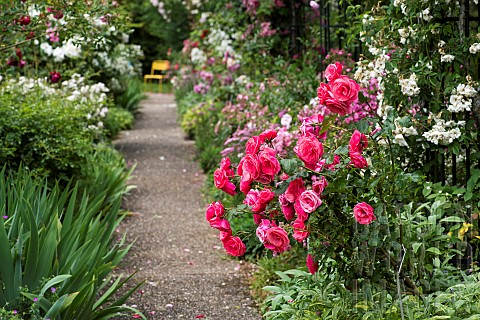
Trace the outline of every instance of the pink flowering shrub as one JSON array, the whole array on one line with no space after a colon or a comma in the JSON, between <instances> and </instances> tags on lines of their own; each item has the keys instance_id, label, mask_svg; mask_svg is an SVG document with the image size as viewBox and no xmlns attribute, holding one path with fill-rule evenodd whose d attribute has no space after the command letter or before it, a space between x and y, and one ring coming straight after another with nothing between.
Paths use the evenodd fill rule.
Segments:
<instances>
[{"instance_id":1,"label":"pink flowering shrub","mask_svg":"<svg viewBox=\"0 0 480 320\"><path fill-rule=\"evenodd\" d=\"M206 217L212 227L220 231L220 237L227 253L236 256L245 253L244 247L240 245L237 238L233 241L232 229L228 221L230 215L239 211L250 213L257 228L255 234L265 248L275 254L279 254L289 249L292 245L291 241L303 243L311 234L315 234L311 221L324 211L328 203L329 180L335 173L343 171L356 171L369 167L363 155L368 146L368 139L366 135L357 130L353 132L344 153L324 147L328 125L322 115L317 114L304 118L293 148L289 153L280 155L274 147L278 134L277 130L265 130L261 134L251 136L244 144L243 154L236 168L236 174L229 157L224 157L214 174L214 185L231 196L241 192L244 198L243 204L235 208L225 209L221 203L215 201L207 207ZM327 68L327 73L333 88L325 91L330 91L328 99L335 105L341 105L341 110L332 108L331 112L336 111L343 113L349 110L358 93L358 85L349 77L341 75L341 65L334 64ZM375 220L373 208L365 202L360 202L346 215L347 221L356 221L360 225L368 225ZM310 254L309 270L314 270L316 264ZM341 83L335 85L337 78Z\"/></svg>"}]
</instances>

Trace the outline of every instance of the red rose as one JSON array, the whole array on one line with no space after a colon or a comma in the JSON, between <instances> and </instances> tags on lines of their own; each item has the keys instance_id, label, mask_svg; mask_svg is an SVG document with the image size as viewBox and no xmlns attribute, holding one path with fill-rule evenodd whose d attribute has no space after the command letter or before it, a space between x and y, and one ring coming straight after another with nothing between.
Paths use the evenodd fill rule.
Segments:
<instances>
[{"instance_id":1,"label":"red rose","mask_svg":"<svg viewBox=\"0 0 480 320\"><path fill-rule=\"evenodd\" d=\"M277 137L277 132L274 130L266 130L259 135L261 136L259 136L262 142L262 143L266 140L272 140Z\"/></svg>"},{"instance_id":2,"label":"red rose","mask_svg":"<svg viewBox=\"0 0 480 320\"><path fill-rule=\"evenodd\" d=\"M19 20L19 24L23 25L27 25L31 23L31 19L30 16L22 16Z\"/></svg>"},{"instance_id":3,"label":"red rose","mask_svg":"<svg viewBox=\"0 0 480 320\"><path fill-rule=\"evenodd\" d=\"M360 224L368 225L369 224L374 220L376 220L376 217L375 217L373 208L368 204L364 202L361 202L355 206L353 210L356 221Z\"/></svg>"},{"instance_id":4,"label":"red rose","mask_svg":"<svg viewBox=\"0 0 480 320\"><path fill-rule=\"evenodd\" d=\"M237 174L241 176L243 181L252 181L256 179L260 176L260 165L258 160L258 156L253 154L247 154L246 156L242 158L237 169Z\"/></svg>"}]
</instances>

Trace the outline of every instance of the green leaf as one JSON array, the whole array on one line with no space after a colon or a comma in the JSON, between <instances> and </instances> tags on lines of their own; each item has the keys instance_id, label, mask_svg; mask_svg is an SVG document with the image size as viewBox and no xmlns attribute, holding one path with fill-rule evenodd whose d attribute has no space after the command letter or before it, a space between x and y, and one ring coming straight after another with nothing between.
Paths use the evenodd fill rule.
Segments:
<instances>
[{"instance_id":1,"label":"green leaf","mask_svg":"<svg viewBox=\"0 0 480 320\"><path fill-rule=\"evenodd\" d=\"M339 147L334 151L334 154L339 155L344 155L348 154L348 150L349 152L348 146L344 145Z\"/></svg>"},{"instance_id":2,"label":"green leaf","mask_svg":"<svg viewBox=\"0 0 480 320\"><path fill-rule=\"evenodd\" d=\"M464 195L464 200L467 201L471 200L473 196L473 193L469 191L467 191Z\"/></svg>"},{"instance_id":3,"label":"green leaf","mask_svg":"<svg viewBox=\"0 0 480 320\"><path fill-rule=\"evenodd\" d=\"M71 277L72 276L67 274L65 275L60 275L55 277L46 283L42 288L40 292L40 295L43 296L46 291L47 290L51 287L57 284L62 282Z\"/></svg>"},{"instance_id":4,"label":"green leaf","mask_svg":"<svg viewBox=\"0 0 480 320\"><path fill-rule=\"evenodd\" d=\"M444 218L439 221L441 222L445 222L460 223L464 223L465 221L465 220L459 217L455 216L450 216L445 218Z\"/></svg>"},{"instance_id":5,"label":"green leaf","mask_svg":"<svg viewBox=\"0 0 480 320\"><path fill-rule=\"evenodd\" d=\"M441 251L437 248L433 247L431 247L426 250L426 251L430 252L436 255L441 255Z\"/></svg>"},{"instance_id":6,"label":"green leaf","mask_svg":"<svg viewBox=\"0 0 480 320\"><path fill-rule=\"evenodd\" d=\"M412 245L413 253L416 254L418 250L422 245L422 243L413 243Z\"/></svg>"},{"instance_id":7,"label":"green leaf","mask_svg":"<svg viewBox=\"0 0 480 320\"><path fill-rule=\"evenodd\" d=\"M266 286L261 289L275 293L282 293L283 291L283 289L279 287L275 286Z\"/></svg>"}]
</instances>

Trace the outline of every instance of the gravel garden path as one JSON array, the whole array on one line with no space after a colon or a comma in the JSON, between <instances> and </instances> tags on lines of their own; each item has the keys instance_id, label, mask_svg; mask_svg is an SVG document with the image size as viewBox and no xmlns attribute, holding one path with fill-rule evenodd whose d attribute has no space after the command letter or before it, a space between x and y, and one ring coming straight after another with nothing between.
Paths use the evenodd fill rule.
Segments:
<instances>
[{"instance_id":1,"label":"gravel garden path","mask_svg":"<svg viewBox=\"0 0 480 320\"><path fill-rule=\"evenodd\" d=\"M177 115L173 95L149 94L147 99L143 101L141 112L133 129L122 133L115 143L116 147L125 155L128 163L137 163L136 169L130 183L136 187L127 197L123 207L134 213L122 222L120 233L127 232L127 241L135 243L115 274L130 274L137 271L131 283L145 282L129 301L130 305L136 306L149 319L184 319L239 320L261 319L256 310L246 288L244 266L237 261L227 258L215 231L204 221L205 202L200 194L206 177L194 161L194 145L192 141L186 141L181 130L176 121Z\"/></svg>"}]
</instances>

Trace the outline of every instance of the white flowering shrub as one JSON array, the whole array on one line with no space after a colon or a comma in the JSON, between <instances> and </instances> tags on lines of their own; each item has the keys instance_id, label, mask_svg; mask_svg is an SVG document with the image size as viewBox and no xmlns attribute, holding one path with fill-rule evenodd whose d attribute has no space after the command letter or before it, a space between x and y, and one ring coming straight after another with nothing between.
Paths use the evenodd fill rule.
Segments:
<instances>
[{"instance_id":1,"label":"white flowering shrub","mask_svg":"<svg viewBox=\"0 0 480 320\"><path fill-rule=\"evenodd\" d=\"M415 1L393 0L383 5L378 4L358 20L360 39L369 51L363 60L359 61L355 77L364 86L372 77L378 80L380 93L377 97L379 107L376 112L383 118L382 129L392 137L393 144L405 149L402 157L408 157L410 169L423 169L427 175L440 166L445 159L436 156L426 159L426 154L432 152L436 154L446 152L446 170L453 170L453 161L463 161L467 148L472 159L480 158L477 130L480 125L480 101L478 75L478 56L480 35L473 29L468 29L467 20L469 1L462 2L449 0L431 0ZM399 117L410 123L408 127L399 126ZM468 164L456 163L457 169ZM462 176L465 183L468 176Z\"/></svg>"}]
</instances>

